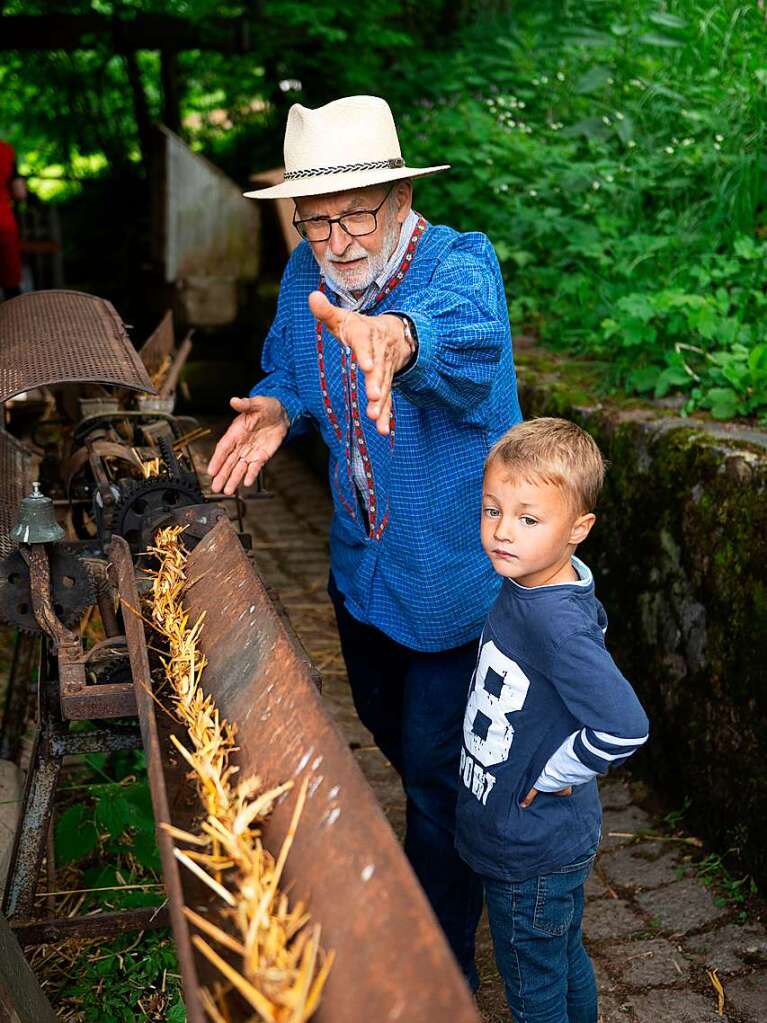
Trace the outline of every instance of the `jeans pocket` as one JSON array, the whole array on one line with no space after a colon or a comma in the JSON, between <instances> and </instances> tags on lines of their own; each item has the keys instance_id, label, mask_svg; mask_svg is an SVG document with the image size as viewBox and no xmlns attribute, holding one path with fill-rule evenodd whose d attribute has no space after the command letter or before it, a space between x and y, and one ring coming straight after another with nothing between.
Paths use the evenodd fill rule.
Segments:
<instances>
[{"instance_id":1,"label":"jeans pocket","mask_svg":"<svg viewBox=\"0 0 767 1023\"><path fill-rule=\"evenodd\" d=\"M590 872L594 855L589 856L558 871L538 878L533 920L533 928L553 936L561 936L570 928L575 911L575 897L578 890L585 882Z\"/></svg>"},{"instance_id":2,"label":"jeans pocket","mask_svg":"<svg viewBox=\"0 0 767 1023\"><path fill-rule=\"evenodd\" d=\"M574 913L574 900L571 892L557 891L561 886L557 885L553 875L539 877L537 889L533 920L533 928L553 936L561 936L567 931L572 921Z\"/></svg>"}]
</instances>

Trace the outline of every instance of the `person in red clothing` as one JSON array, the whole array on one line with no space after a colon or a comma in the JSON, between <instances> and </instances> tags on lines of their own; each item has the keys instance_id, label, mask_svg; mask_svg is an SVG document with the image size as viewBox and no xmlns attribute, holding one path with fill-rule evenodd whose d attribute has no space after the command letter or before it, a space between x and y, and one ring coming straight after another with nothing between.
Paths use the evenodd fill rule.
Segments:
<instances>
[{"instance_id":1,"label":"person in red clothing","mask_svg":"<svg viewBox=\"0 0 767 1023\"><path fill-rule=\"evenodd\" d=\"M26 199L26 186L17 169L14 148L8 143L0 140L0 287L6 300L20 294L21 273L22 269L20 240L18 225L14 215L13 202Z\"/></svg>"}]
</instances>

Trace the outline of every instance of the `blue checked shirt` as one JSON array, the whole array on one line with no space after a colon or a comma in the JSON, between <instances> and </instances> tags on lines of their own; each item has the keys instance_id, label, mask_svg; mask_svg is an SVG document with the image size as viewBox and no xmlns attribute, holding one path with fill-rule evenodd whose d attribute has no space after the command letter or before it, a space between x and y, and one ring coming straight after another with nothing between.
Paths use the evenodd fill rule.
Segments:
<instances>
[{"instance_id":1,"label":"blue checked shirt","mask_svg":"<svg viewBox=\"0 0 767 1023\"><path fill-rule=\"evenodd\" d=\"M421 651L443 651L477 638L500 583L480 545L479 532L483 463L490 446L511 426L521 420L504 288L496 256L488 239L478 232L461 234L445 226L428 226L403 264L404 274L392 291L365 314L403 313L413 322L418 343L416 362L394 379L394 437L379 434L365 414L364 378L338 340L323 327L318 344L317 325L308 308L308 296L320 283L319 268L306 241L292 253L281 283L276 317L264 343L262 363L266 375L250 393L271 396L282 402L294 431L312 420L329 448L329 481L335 507L330 536L331 568L350 614L407 647ZM369 519L353 481L351 458L355 445L367 469ZM330 301L338 303L328 281L325 291Z\"/></svg>"}]
</instances>

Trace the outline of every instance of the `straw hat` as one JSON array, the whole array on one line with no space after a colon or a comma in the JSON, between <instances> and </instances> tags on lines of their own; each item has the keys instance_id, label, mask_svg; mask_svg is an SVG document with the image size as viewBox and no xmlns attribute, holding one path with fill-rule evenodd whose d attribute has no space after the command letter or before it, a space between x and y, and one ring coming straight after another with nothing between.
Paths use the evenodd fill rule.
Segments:
<instances>
[{"instance_id":1,"label":"straw hat","mask_svg":"<svg viewBox=\"0 0 767 1023\"><path fill-rule=\"evenodd\" d=\"M274 186L244 193L247 197L263 199L293 198L339 192L402 179L423 176L447 169L449 164L422 168L408 167L402 157L394 120L388 103L381 98L372 96L351 96L334 101L314 110L295 103L289 110L284 143L284 182Z\"/></svg>"}]
</instances>

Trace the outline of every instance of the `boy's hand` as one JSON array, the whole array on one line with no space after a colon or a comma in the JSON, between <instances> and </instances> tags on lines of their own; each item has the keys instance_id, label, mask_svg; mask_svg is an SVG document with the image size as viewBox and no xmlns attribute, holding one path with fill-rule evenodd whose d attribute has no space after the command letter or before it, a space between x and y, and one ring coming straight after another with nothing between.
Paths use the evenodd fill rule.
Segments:
<instances>
[{"instance_id":1,"label":"boy's hand","mask_svg":"<svg viewBox=\"0 0 767 1023\"><path fill-rule=\"evenodd\" d=\"M539 793L538 789L532 788L521 803L521 807L528 808L533 802ZM572 795L572 786L568 786L560 790L547 794L563 797Z\"/></svg>"}]
</instances>

